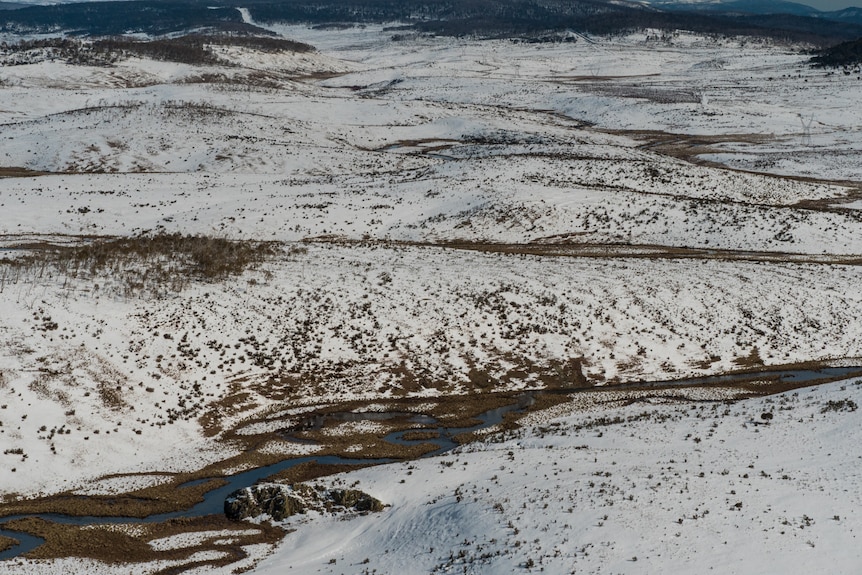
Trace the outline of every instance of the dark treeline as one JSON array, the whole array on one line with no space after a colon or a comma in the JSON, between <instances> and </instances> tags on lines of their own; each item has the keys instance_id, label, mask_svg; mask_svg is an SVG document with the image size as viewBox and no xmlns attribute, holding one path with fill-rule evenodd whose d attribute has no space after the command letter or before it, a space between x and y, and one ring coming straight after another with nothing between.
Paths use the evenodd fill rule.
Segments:
<instances>
[{"instance_id":1,"label":"dark treeline","mask_svg":"<svg viewBox=\"0 0 862 575\"><path fill-rule=\"evenodd\" d=\"M857 67L862 65L862 38L853 41L845 42L827 49L821 51L811 60L815 65L825 67Z\"/></svg>"},{"instance_id":2,"label":"dark treeline","mask_svg":"<svg viewBox=\"0 0 862 575\"><path fill-rule=\"evenodd\" d=\"M862 36L862 25L829 21L817 18L785 15L763 15L713 14L660 10L639 4L613 3L596 0L463 0L459 2L419 0L300 0L277 3L262 1L248 6L255 20L267 22L341 23L402 21L413 23L418 30L444 35L472 35L488 37L526 36L564 30L595 34L618 34L648 28L667 30L681 29L710 34L753 36L809 43L824 46Z\"/></svg>"},{"instance_id":3,"label":"dark treeline","mask_svg":"<svg viewBox=\"0 0 862 575\"><path fill-rule=\"evenodd\" d=\"M23 52L38 49L51 50L53 55L71 63L93 65L111 65L123 57L138 56L157 60L199 65L216 64L225 64L208 48L213 45L230 45L247 47L269 52L304 52L313 51L313 47L302 43L279 38L254 36L189 34L181 37L150 40L139 40L126 37L109 37L90 42L69 38L54 38L23 41L10 45L4 44L3 48L6 53Z\"/></svg>"},{"instance_id":4,"label":"dark treeline","mask_svg":"<svg viewBox=\"0 0 862 575\"><path fill-rule=\"evenodd\" d=\"M180 1L172 2L133 1L129 2L86 2L45 6L35 6L0 12L0 30L7 32L26 32L49 33L63 31L82 35L105 36L141 32L158 35L204 27L219 29L244 27L241 16L235 8L225 6L209 8L201 4Z\"/></svg>"},{"instance_id":5,"label":"dark treeline","mask_svg":"<svg viewBox=\"0 0 862 575\"><path fill-rule=\"evenodd\" d=\"M596 34L616 34L648 28L670 31L680 29L709 34L763 37L828 46L862 36L862 25L792 15L749 15L663 11L642 4L588 0L294 0L276 2L269 0L214 0L208 3L196 0L162 2L133 0L128 2L87 3L32 7L0 13L0 31L49 32L62 30L97 36L118 35L134 32L157 34L204 28L226 31L263 33L260 29L243 23L237 7L248 7L255 21L298 23L317 25L404 21L423 32L445 35L472 35L482 37L526 37L565 30Z\"/></svg>"},{"instance_id":6,"label":"dark treeline","mask_svg":"<svg viewBox=\"0 0 862 575\"><path fill-rule=\"evenodd\" d=\"M192 64L215 64L220 62L217 56L210 51L209 45L227 45L247 47L266 52L307 52L315 50L311 45L280 38L236 35L211 35L191 34L175 38L142 41L121 37L117 37L98 40L93 43L94 49L132 54L153 59Z\"/></svg>"}]
</instances>

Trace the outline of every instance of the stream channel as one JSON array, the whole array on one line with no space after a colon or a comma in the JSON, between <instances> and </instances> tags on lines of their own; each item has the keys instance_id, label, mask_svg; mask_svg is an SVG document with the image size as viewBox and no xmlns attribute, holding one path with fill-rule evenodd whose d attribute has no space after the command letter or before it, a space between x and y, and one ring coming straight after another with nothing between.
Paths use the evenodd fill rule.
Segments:
<instances>
[{"instance_id":1,"label":"stream channel","mask_svg":"<svg viewBox=\"0 0 862 575\"><path fill-rule=\"evenodd\" d=\"M13 538L20 543L0 552L0 560L15 558L36 548L44 542L42 538L22 532L3 529L5 522L28 517L35 517L56 523L77 525L158 523L175 518L192 518L224 513L224 499L236 490L253 485L277 473L310 461L325 465L363 465L388 463L403 460L395 459L355 459L339 456L317 456L311 455L292 458L270 465L249 470L225 477L226 484L205 494L203 501L188 509L153 515L144 518L128 517L81 516L51 513L13 515L0 519L0 536ZM434 427L438 420L426 415L416 415L411 420L418 428L389 433L383 438L386 442L396 445L434 444L438 447L420 457L431 457L448 451L459 445L453 438L459 434L477 431L501 423L506 414L523 412L534 403L534 392L525 392L512 404L487 411L474 418L481 422L471 427L456 428ZM813 370L780 370L733 374L669 381L635 383L612 386L616 389L675 386L684 387L717 384L732 384L755 380L768 380L802 385L821 381L862 376L862 367L827 367ZM323 419L352 420L383 420L406 415L402 413L360 412L326 414L317 420L316 425L322 425ZM438 438L407 440L403 435L416 430L438 432ZM597 389L590 387L550 391L570 394ZM210 479L199 479L179 486L187 487Z\"/></svg>"},{"instance_id":2,"label":"stream channel","mask_svg":"<svg viewBox=\"0 0 862 575\"><path fill-rule=\"evenodd\" d=\"M0 521L0 535L18 540L19 544L0 552L0 560L11 559L33 550L44 542L42 538L26 533L1 528L6 522L29 517L41 518L55 523L77 525L158 523L177 518L192 518L224 513L224 502L228 495L239 489L251 486L275 474L304 463L313 462L324 465L362 465L390 463L401 459L358 459L332 455L322 456L311 455L292 458L270 465L249 470L225 477L226 484L206 493L202 501L188 509L151 515L144 518L128 517L77 516L55 513L21 514L4 517ZM422 427L389 433L384 437L384 441L396 445L435 444L436 448L421 457L429 457L449 451L459 445L453 438L459 434L477 431L501 423L506 414L522 412L534 402L533 393L527 392L518 397L515 403L487 411L475 417L480 423L470 427L455 428L433 427L437 420L427 415L417 415L410 420ZM323 423L323 419L350 420L384 420L406 415L402 413L360 412L326 414L318 420L317 426ZM418 430L438 432L438 438L405 440L403 434ZM207 477L182 484L178 488L188 487L212 479Z\"/></svg>"}]
</instances>

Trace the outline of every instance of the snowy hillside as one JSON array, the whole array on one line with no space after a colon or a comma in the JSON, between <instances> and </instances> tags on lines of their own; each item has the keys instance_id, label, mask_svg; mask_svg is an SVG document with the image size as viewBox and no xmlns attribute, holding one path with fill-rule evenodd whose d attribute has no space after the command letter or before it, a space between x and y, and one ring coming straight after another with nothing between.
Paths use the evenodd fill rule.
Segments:
<instances>
[{"instance_id":1,"label":"snowy hillside","mask_svg":"<svg viewBox=\"0 0 862 575\"><path fill-rule=\"evenodd\" d=\"M567 405L552 419L535 420L523 430L492 438L445 457L366 470L332 479L365 488L392 506L385 513L349 520L316 516L289 521L290 532L275 555L261 563L255 573L463 573L703 573L824 572L855 574L862 562L857 540L862 521L858 511L862 490L856 475L859 467L860 415L856 407L861 398L859 382L845 382L754 401L727 404L715 398L702 402L644 397L629 405L598 393L584 412ZM774 413L772 423L762 425L762 412Z\"/></svg>"},{"instance_id":2,"label":"snowy hillside","mask_svg":"<svg viewBox=\"0 0 862 575\"><path fill-rule=\"evenodd\" d=\"M0 77L0 440L0 522L12 515L12 531L0 531L0 554L24 531L47 542L0 564L0 573L227 573L256 566L255 572L448 573L551 572L760 572L828 564L848 574L862 564L855 548L859 385L853 380L752 399L788 388L771 370L862 365L862 187L862 144L857 77L809 67L801 48L764 41L642 31L613 39L578 36L563 44L442 38L370 26L339 29L269 26L281 37L312 44L318 50L274 51L216 41L207 48L219 57L202 65L124 56L104 65L71 64L47 51L4 48ZM379 514L344 519L313 515L281 525L230 522L204 498L225 481L301 456L333 457L333 468L303 460L296 471L278 470L279 481L330 475L358 463L404 460L319 481L361 487L391 507ZM547 390L520 420L465 433L485 411L517 401L525 390ZM416 461L440 431L451 428L466 443L457 453ZM619 384L673 380L753 371L735 382L688 381L677 389L623 388ZM405 431L415 439L398 444L386 438ZM76 516L118 516L110 523ZM207 512L188 515L202 498Z\"/></svg>"}]
</instances>

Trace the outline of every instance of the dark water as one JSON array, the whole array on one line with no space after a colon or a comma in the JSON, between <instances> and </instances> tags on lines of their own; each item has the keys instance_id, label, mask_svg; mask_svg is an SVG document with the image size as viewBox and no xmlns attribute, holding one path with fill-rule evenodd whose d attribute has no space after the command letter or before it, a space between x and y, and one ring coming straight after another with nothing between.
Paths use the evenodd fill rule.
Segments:
<instances>
[{"instance_id":1,"label":"dark water","mask_svg":"<svg viewBox=\"0 0 862 575\"><path fill-rule=\"evenodd\" d=\"M1 529L6 521L27 517L37 517L57 523L79 525L126 523L156 523L180 517L191 518L223 513L224 501L229 494L241 488L248 487L277 473L310 461L325 465L362 465L388 463L393 459L354 459L338 456L311 456L298 457L225 477L226 484L207 493L202 502L186 510L153 515L144 518L124 517L72 516L61 514L18 515L4 518L0 525L0 535L17 539L20 544L0 553L0 560L14 558L43 544L43 539L24 533ZM385 436L385 441L397 445L435 444L437 448L422 457L435 456L457 447L454 437L462 433L474 432L502 422L506 414L526 410L534 401L532 393L525 393L513 404L487 411L476 417L479 423L473 426L460 428L434 427L437 421L429 416L404 413L335 413L310 421L309 428L322 426L326 417L342 421L379 420L409 417L411 422L422 425L420 431L437 431L438 438L409 440L403 436L411 430L394 432ZM645 387L690 386L717 384L728 384L759 379L790 383L802 383L846 377L862 376L862 367L843 367L812 370L781 370L713 376L680 380L636 383L614 386L615 390ZM182 484L177 488L187 488L209 480L203 479ZM590 388L573 390L559 390L560 393L576 393Z\"/></svg>"},{"instance_id":2,"label":"dark water","mask_svg":"<svg viewBox=\"0 0 862 575\"><path fill-rule=\"evenodd\" d=\"M34 549L44 543L44 539L27 533L8 530L4 529L0 529L0 535L13 538L20 543L0 553L0 560L10 559L28 551Z\"/></svg>"},{"instance_id":3,"label":"dark water","mask_svg":"<svg viewBox=\"0 0 862 575\"><path fill-rule=\"evenodd\" d=\"M79 516L52 513L8 516L0 524L0 535L17 539L20 544L0 553L0 560L14 558L36 548L45 540L25 533L2 529L4 522L29 517L36 517L59 524L82 525L128 523L157 523L180 517L191 518L224 513L224 500L234 491L254 484L280 472L304 463L314 462L324 465L363 465L389 463L395 459L359 459L336 456L316 456L312 455L288 459L272 465L257 468L225 477L226 484L206 493L203 501L186 510L152 515L144 518L126 517ZM432 427L421 427L423 431L437 431L440 437L422 440L404 440L402 431L391 433L385 437L386 441L398 445L433 444L438 447L422 457L437 455L458 446L453 437L461 433L476 431L501 422L507 413L523 411L533 403L532 394L525 394L514 404L487 411L476 417L479 423L473 426L460 428ZM408 416L413 423L433 426L438 421L430 416L411 414L370 412L366 413L336 413L325 417L343 421L382 420ZM202 479L180 484L179 489L191 487L210 480Z\"/></svg>"}]
</instances>

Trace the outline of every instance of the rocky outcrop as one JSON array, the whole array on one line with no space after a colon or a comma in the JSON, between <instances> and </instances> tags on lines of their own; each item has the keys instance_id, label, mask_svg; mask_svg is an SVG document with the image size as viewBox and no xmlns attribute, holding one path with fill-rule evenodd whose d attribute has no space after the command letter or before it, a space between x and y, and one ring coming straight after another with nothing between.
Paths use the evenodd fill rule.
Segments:
<instances>
[{"instance_id":1,"label":"rocky outcrop","mask_svg":"<svg viewBox=\"0 0 862 575\"><path fill-rule=\"evenodd\" d=\"M299 513L304 513L310 510L333 513L354 512L365 513L382 511L385 505L377 499L359 490L347 489L326 489L322 487L303 484L286 485L278 484L260 484L251 487L238 490L227 497L224 506L225 515L232 520L239 520L267 515L277 522Z\"/></svg>"}]
</instances>

